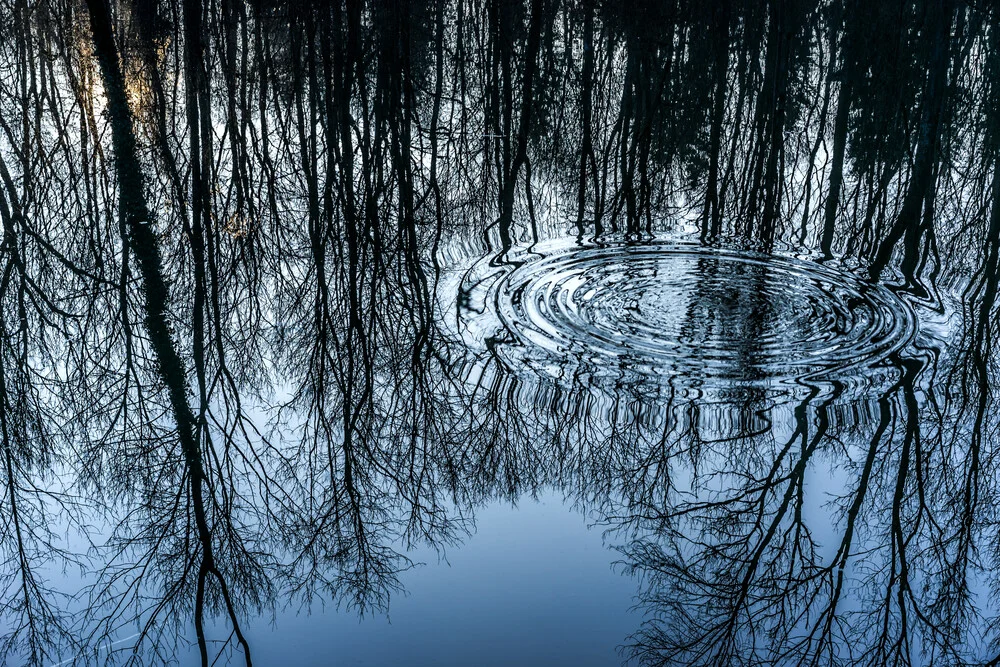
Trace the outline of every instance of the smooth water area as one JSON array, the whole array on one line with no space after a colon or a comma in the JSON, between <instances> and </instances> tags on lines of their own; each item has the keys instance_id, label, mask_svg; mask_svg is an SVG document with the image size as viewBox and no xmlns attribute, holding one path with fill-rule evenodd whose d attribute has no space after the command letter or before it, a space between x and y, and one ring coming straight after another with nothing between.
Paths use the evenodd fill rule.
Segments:
<instances>
[{"instance_id":1,"label":"smooth water area","mask_svg":"<svg viewBox=\"0 0 1000 667\"><path fill-rule=\"evenodd\" d=\"M416 565L399 577L406 592L393 600L390 613L373 613L364 617L322 608L284 611L274 621L262 618L251 625L254 635L265 639L254 645L261 664L286 664L292 654L297 665L396 665L433 666L543 664L609 665L621 660L617 648L641 618L631 608L636 583L610 566L612 553L602 541L601 531L589 528L579 509L568 505L558 493L548 492L537 498L524 498L515 506L503 501L480 508L476 514L476 532L459 548L444 554L420 548L410 554ZM180 665L199 665L194 647L178 656Z\"/></svg>"}]
</instances>

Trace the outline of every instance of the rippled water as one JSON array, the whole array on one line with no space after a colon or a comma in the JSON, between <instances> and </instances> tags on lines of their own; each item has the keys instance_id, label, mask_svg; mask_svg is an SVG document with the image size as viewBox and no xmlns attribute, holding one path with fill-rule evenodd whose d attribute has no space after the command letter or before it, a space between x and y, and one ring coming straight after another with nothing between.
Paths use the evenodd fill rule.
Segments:
<instances>
[{"instance_id":1,"label":"rippled water","mask_svg":"<svg viewBox=\"0 0 1000 667\"><path fill-rule=\"evenodd\" d=\"M478 321L476 330L494 329L489 337L505 341L504 357L515 372L519 365L561 376L569 364L593 377L617 376L624 372L701 386L768 386L851 378L877 366L912 342L918 325L912 308L884 286L871 284L845 269L804 258L661 239L648 241L581 244L574 240L557 240L534 246L524 259L489 282L486 312L466 308L464 318Z\"/></svg>"}]
</instances>

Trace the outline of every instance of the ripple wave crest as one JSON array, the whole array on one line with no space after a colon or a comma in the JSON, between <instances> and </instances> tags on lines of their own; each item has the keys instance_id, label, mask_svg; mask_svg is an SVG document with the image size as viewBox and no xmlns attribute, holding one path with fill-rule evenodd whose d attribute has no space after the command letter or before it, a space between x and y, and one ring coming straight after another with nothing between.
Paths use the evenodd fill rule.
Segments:
<instances>
[{"instance_id":1,"label":"ripple wave crest","mask_svg":"<svg viewBox=\"0 0 1000 667\"><path fill-rule=\"evenodd\" d=\"M736 250L725 250L673 243L655 242L558 250L515 268L495 289L495 306L503 326L520 342L522 361L555 370L571 363L585 363L593 375L632 372L674 375L692 379L711 378L754 384L832 377L876 364L911 341L917 328L912 310L890 291L867 283L849 273L803 259Z\"/></svg>"}]
</instances>

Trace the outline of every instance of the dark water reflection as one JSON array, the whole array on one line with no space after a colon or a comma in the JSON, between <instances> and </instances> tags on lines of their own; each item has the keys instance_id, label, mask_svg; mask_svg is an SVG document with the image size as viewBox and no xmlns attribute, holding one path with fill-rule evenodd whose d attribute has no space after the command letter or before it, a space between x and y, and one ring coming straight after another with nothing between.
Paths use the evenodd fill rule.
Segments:
<instances>
[{"instance_id":1,"label":"dark water reflection","mask_svg":"<svg viewBox=\"0 0 1000 667\"><path fill-rule=\"evenodd\" d=\"M7 664L528 664L869 665L996 664L998 658L996 329L1000 258L1000 16L990 4L929 0L894 5L837 0L616 3L582 0L296 3L231 0L14 0L0 6L0 655Z\"/></svg>"}]
</instances>

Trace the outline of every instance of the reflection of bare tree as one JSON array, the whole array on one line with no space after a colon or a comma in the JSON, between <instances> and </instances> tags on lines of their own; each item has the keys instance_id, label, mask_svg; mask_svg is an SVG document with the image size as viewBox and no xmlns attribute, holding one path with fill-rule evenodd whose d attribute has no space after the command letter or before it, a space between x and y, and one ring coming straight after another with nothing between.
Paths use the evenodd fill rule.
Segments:
<instances>
[{"instance_id":1,"label":"reflection of bare tree","mask_svg":"<svg viewBox=\"0 0 1000 667\"><path fill-rule=\"evenodd\" d=\"M709 468L703 463L698 475L713 480L686 498L680 496L657 507L641 507L621 515L635 539L622 549L629 570L641 575L645 583L641 603L649 619L630 644L630 655L646 664L791 664L913 664L922 651L964 664L976 656L976 635L982 631L981 603L972 592L981 563L975 543L991 514L981 505L982 443L979 418L927 409L930 397L921 397L918 380L929 371L925 359L902 359L899 380L875 402L876 416L870 431L863 413L849 416L838 403L844 387L823 399L808 397L794 409L794 431L783 443L770 450L751 437L753 455L746 449L728 452ZM831 456L844 469L844 481L828 511L836 530L832 541L816 531L825 520L811 496L822 493L809 478L823 469Z\"/></svg>"},{"instance_id":2,"label":"reflection of bare tree","mask_svg":"<svg viewBox=\"0 0 1000 667\"><path fill-rule=\"evenodd\" d=\"M199 342L202 328L195 330L195 359L201 393L201 409L197 419L189 403L183 363L167 319L168 295L158 242L151 229L152 218L143 189L141 164L137 153L133 117L129 107L109 6L102 0L88 3L95 52L99 60L108 102L115 154L115 168L119 184L118 211L123 244L135 258L142 279L144 326L154 361L154 370L167 395L181 455L179 471L162 470L178 481L189 515L178 522L175 510L149 516L147 532L127 536L124 544L130 547L132 542L149 545L141 559L155 566L160 555L157 545L169 537L196 541L177 556L178 573L166 572L165 591L194 587L193 614L202 664L209 662L204 626L206 604L224 609L249 666L251 662L249 647L238 618L237 603L262 586L257 564L242 543L240 532L231 521L219 521L217 498L228 495L222 486L213 486L206 464L212 465L212 453L200 436L207 402ZM143 632L148 632L160 609L174 604L173 595L164 595ZM123 571L104 570L110 577L106 590L112 591ZM132 565L123 570L141 578L144 565ZM240 599L232 595L231 580L240 577ZM149 510L159 505L153 498ZM173 561L168 550L166 562Z\"/></svg>"},{"instance_id":3,"label":"reflection of bare tree","mask_svg":"<svg viewBox=\"0 0 1000 667\"><path fill-rule=\"evenodd\" d=\"M81 557L62 545L53 526L64 520L64 514L74 518L77 503L51 471L61 457L58 447L58 430L63 417L53 407L44 359L29 357L28 350L48 347L48 341L35 338L43 320L61 327L64 315L47 300L44 284L33 274L36 267L29 257L30 245L18 243L19 231L28 225L21 202L0 155L0 219L3 223L3 250L7 256L0 274L0 468L2 492L0 524L4 538L0 543L0 614L9 628L0 645L0 655L24 655L28 664L45 664L61 642L72 642L64 606L66 597L48 582L53 561L66 565L80 563Z\"/></svg>"},{"instance_id":4,"label":"reflection of bare tree","mask_svg":"<svg viewBox=\"0 0 1000 667\"><path fill-rule=\"evenodd\" d=\"M647 577L653 596L645 603L654 606L663 623L655 622L636 635L635 654L647 661L686 662L710 664L747 658L772 626L792 621L790 602L813 594L814 579L809 574L817 551L810 532L802 521L804 478L809 460L824 436L826 425L822 406L818 407L817 426L811 435L807 399L795 409L795 430L773 453L773 463L755 473L735 469L725 475L746 479L705 501L681 502L674 508L659 509L659 517L647 508L643 515L655 519L657 532L668 538L667 547L648 540L637 541L624 552ZM778 581L787 582L780 595L776 587Z\"/></svg>"},{"instance_id":5,"label":"reflection of bare tree","mask_svg":"<svg viewBox=\"0 0 1000 667\"><path fill-rule=\"evenodd\" d=\"M84 652L129 626L140 630L138 661L170 657L189 622L207 664L211 618L224 618L232 649L250 663L244 618L291 596L336 599L364 610L385 606L414 542L443 546L461 538L478 504L557 488L628 542L623 557L644 580L649 623L633 639L642 660L915 662L921 647L955 663L971 659L971 636L990 613L977 597L992 578L996 431L993 343L1000 221L996 128L997 28L989 7L939 0L914 2L894 13L883 4L797 0L767 3L641 3L628 9L596 2L427 0L301 4L234 0L16 0L0 4L0 580L4 659L47 663L70 644ZM914 349L887 364L894 384L868 397L865 385L799 386L798 401L756 390L705 388L691 378L649 379L621 362L596 379L582 358L555 359L555 381L506 363L499 334L481 358L469 359L440 325L437 290L444 264L487 255L501 271L526 241L573 223L579 238L611 229L646 235L678 211L699 222L705 241L736 232L771 247L794 236L799 246L875 260L872 275L887 269L901 239L904 276L914 285L940 244L954 256L941 278L967 288L961 338L950 347ZM762 380L752 363L769 322L761 279L737 274L756 313L726 335L742 341L743 380ZM46 564L89 566L84 593L67 602ZM724 320L691 306L684 335L705 340ZM78 553L60 533L89 525L100 546ZM825 510L813 496L814 478L830 468L838 481ZM832 131L832 165L819 159ZM74 625L73 605L90 608Z\"/></svg>"}]
</instances>

